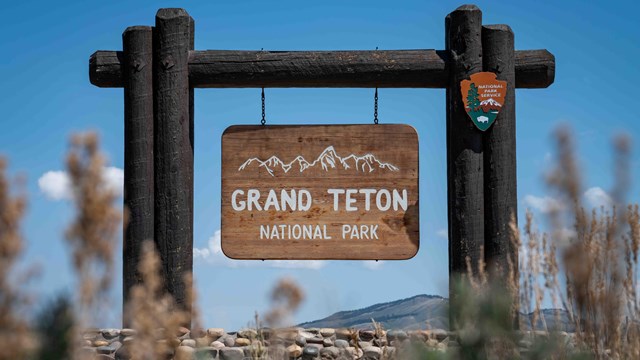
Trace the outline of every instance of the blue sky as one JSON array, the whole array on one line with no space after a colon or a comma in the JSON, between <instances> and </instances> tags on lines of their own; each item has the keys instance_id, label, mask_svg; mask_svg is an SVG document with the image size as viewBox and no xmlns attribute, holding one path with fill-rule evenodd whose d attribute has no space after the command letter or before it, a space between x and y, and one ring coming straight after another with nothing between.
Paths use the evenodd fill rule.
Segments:
<instances>
[{"instance_id":1,"label":"blue sky","mask_svg":"<svg viewBox=\"0 0 640 360\"><path fill-rule=\"evenodd\" d=\"M48 171L61 171L70 133L97 129L112 167L110 178L117 188L123 162L123 89L99 89L88 81L88 58L96 49L120 50L123 29L133 25L152 25L158 7L185 7L196 22L196 49L293 50L444 48L444 17L462 3L439 1L207 1L173 2L167 1L51 2L26 0L3 4L4 19L0 24L0 76L0 100L3 110L0 129L0 153L9 158L11 172L26 174L30 202L23 229L28 242L23 260L25 264L39 263L43 274L32 283L41 299L73 286L74 279L62 233L74 214L69 202L52 194L63 175L39 181ZM640 39L636 16L640 3L628 1L566 1L506 2L478 1L485 24L506 23L514 29L517 49L549 49L557 58L556 82L548 89L517 90L517 144L519 213L528 206L539 212L545 205L546 188L542 179L552 151L551 132L561 123L569 123L575 132L586 176L584 183L589 199L597 202L611 185L611 138L622 131L639 141L638 102ZM205 325L236 329L250 322L255 311L263 312L268 306L268 291L280 276L294 277L306 292L306 300L295 320L304 321L320 318L339 310L352 309L422 293L448 295L446 193L445 108L443 89L381 89L379 115L382 123L408 123L418 130L420 145L421 248L412 260L379 263L343 261L290 263L228 261L209 247L209 256L197 256L194 269ZM260 89L197 89L195 100L195 205L194 248L207 249L220 227L220 139L224 129L233 124L258 124L260 117ZM319 123L371 123L373 110L373 89L267 89L267 121L276 124ZM120 312L121 281L119 269L113 291L114 314ZM638 171L638 151L633 151L633 173ZM105 321L105 325L118 326L117 317ZM632 199L638 199L638 188L632 188ZM119 248L117 269L122 268Z\"/></svg>"}]
</instances>

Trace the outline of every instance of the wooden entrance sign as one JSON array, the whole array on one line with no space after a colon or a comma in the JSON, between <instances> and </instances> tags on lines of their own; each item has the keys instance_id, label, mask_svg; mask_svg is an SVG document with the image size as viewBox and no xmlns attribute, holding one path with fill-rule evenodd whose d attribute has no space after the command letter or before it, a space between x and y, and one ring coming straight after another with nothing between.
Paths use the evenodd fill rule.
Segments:
<instances>
[{"instance_id":1,"label":"wooden entrance sign","mask_svg":"<svg viewBox=\"0 0 640 360\"><path fill-rule=\"evenodd\" d=\"M482 260L488 265L490 280L505 281L504 271L511 264L517 269L518 249L511 247L508 223L517 216L516 142L515 89L520 88L546 88L553 83L555 76L555 57L546 50L514 50L514 32L506 25L482 25L482 11L474 5L462 5L445 17L445 50L327 51L274 51L194 50L194 20L182 9L159 9L154 27L129 27L123 37L123 51L96 51L89 60L89 80L98 87L124 87L125 161L125 185L124 204L129 211L129 224L124 234L123 296L126 301L130 289L141 280L136 271L140 256L140 243L153 237L161 255L165 290L173 295L182 307L189 309L183 275L192 271L193 232L193 164L194 88L340 87L367 88L445 88L446 93L449 277L452 282L468 273L467 262L472 262L474 273ZM355 239L333 244L332 253L346 259L383 257L365 247L343 247L345 243L366 242L387 246L386 258L408 258L417 250L418 242L408 241L417 236L417 143L415 149L415 193L408 192L407 205L415 205L416 214L404 210L403 223L388 223L392 230L400 224L406 229L383 232L382 239ZM470 120L465 107L461 83L482 72L493 73L507 90L496 117L475 113ZM403 170L410 159L379 153L378 145L390 145L384 141L366 142L362 138L390 128L379 125L355 127L363 132L332 143L340 158L369 152ZM249 237L248 219L243 210L229 219L223 218L223 247L229 256L260 259L245 240ZM258 153L245 156L276 156L290 163L299 154L309 161L322 153L322 136L305 130L299 138L305 146L280 137L276 142L301 150L279 153L264 143ZM234 184L258 190L274 185L274 189L301 190L302 183L277 182L270 174L258 173L251 163L244 172L223 172L223 186ZM339 200L346 200L347 189L359 189L369 186L375 190L400 188L394 178L384 179L380 172L367 177L323 175L322 179L337 179L346 193L337 195ZM295 241L278 239L278 247L268 247L272 258L329 258L317 250L299 251ZM359 211L344 211L331 215L326 195L313 194L312 209L324 210L337 221L354 220ZM223 141L230 140L239 134L289 130L285 127L267 126L244 132L235 127L228 130ZM384 223L386 216L373 212L358 215L361 225ZM270 218L267 211L257 211L252 214L274 223L284 212L277 212ZM248 233L228 232L242 222ZM450 301L457 301L456 286L450 286ZM355 193L357 207L367 193ZM399 213L388 213L391 219L400 220ZM287 171L286 181L302 179L301 175L290 178ZM450 326L455 329L456 321L451 312ZM336 127L317 127L318 131L328 131ZM232 199L223 194L223 206ZM286 221L301 215L296 211ZM483 111L498 110L487 106ZM245 150L237 146L237 154ZM310 213L310 219L320 218ZM316 239L304 244L320 242Z\"/></svg>"},{"instance_id":2,"label":"wooden entrance sign","mask_svg":"<svg viewBox=\"0 0 640 360\"><path fill-rule=\"evenodd\" d=\"M388 124L382 125L237 126L231 126L222 135L222 249L228 257L239 259L409 259L417 253L419 244L418 179L418 138L414 128L407 125Z\"/></svg>"}]
</instances>

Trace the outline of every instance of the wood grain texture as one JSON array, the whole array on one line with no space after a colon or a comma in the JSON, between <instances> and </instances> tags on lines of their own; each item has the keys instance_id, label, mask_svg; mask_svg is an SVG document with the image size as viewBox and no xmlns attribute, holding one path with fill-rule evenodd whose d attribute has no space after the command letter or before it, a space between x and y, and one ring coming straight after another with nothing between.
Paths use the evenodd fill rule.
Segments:
<instances>
[{"instance_id":1,"label":"wood grain texture","mask_svg":"<svg viewBox=\"0 0 640 360\"><path fill-rule=\"evenodd\" d=\"M196 87L336 87L439 87L446 82L446 63L442 58L442 53L434 50L405 50L401 51L228 51L201 51L192 53L190 67L190 79Z\"/></svg>"},{"instance_id":2,"label":"wood grain texture","mask_svg":"<svg viewBox=\"0 0 640 360\"><path fill-rule=\"evenodd\" d=\"M222 139L222 249L227 256L239 259L406 259L416 255L419 245L418 176L418 144L416 131L410 125L379 125L236 126L229 127L224 133ZM348 189L407 190L407 206L405 211L400 207L396 210L379 211L372 194L369 212L365 208L365 194L355 194L355 211L347 211L344 194L340 194L338 210L334 210L334 196L326 191L331 188ZM311 193L312 203L307 211L277 210L273 207L265 211L266 198L270 189L274 189L279 196L282 189L299 191L303 188ZM284 239L264 236L261 240L260 225L296 225L326 226L329 239L296 239L285 234ZM261 210L234 210L232 203L233 192L239 189L245 192L235 200L245 200L249 189L259 189ZM344 225L377 225L377 239L360 239L342 236L342 227ZM372 158L396 166L397 170L382 166ZM263 166L260 161L265 161L275 155L282 163L275 159ZM314 166L306 167L300 165L317 161ZM241 169L242 165L251 158L256 158ZM356 160L351 154L361 157L356 167Z\"/></svg>"},{"instance_id":3,"label":"wood grain texture","mask_svg":"<svg viewBox=\"0 0 640 360\"><path fill-rule=\"evenodd\" d=\"M124 51L120 51L98 50L91 55L89 59L89 77L90 83L96 86L106 88L120 88L124 86Z\"/></svg>"},{"instance_id":4,"label":"wood grain texture","mask_svg":"<svg viewBox=\"0 0 640 360\"><path fill-rule=\"evenodd\" d=\"M153 40L152 27L139 26L127 28L123 34L124 64L124 179L124 205L128 212L128 220L124 227L123 246L123 299L126 303L131 288L142 281L138 268L143 241L154 239L154 169L153 148L154 144L153 79ZM123 321L126 326L129 320L124 316Z\"/></svg>"},{"instance_id":5,"label":"wood grain texture","mask_svg":"<svg viewBox=\"0 0 640 360\"><path fill-rule=\"evenodd\" d=\"M156 16L154 52L154 90L155 112L154 135L155 139L154 154L155 178L155 241L161 257L166 289L184 309L190 309L191 304L187 304L184 276L192 272L193 256L193 120L190 101L191 95L188 78L188 53L192 46L193 22L190 16L182 9L160 9Z\"/></svg>"},{"instance_id":6,"label":"wood grain texture","mask_svg":"<svg viewBox=\"0 0 640 360\"><path fill-rule=\"evenodd\" d=\"M189 65L189 75L192 87L201 88L294 87L341 87L422 88L444 88L448 86L449 70L447 66L449 59L446 51L432 50L331 51L246 51L206 50L190 52ZM553 83L555 74L555 57L546 50L523 50L515 52L516 77L516 88L545 88ZM121 73L122 53L117 51L98 51L91 55L89 63L90 79L91 83L100 87L122 87L123 82Z\"/></svg>"},{"instance_id":7,"label":"wood grain texture","mask_svg":"<svg viewBox=\"0 0 640 360\"><path fill-rule=\"evenodd\" d=\"M477 129L466 113L461 93L460 82L474 73L482 71L482 49L481 34L482 12L474 5L465 5L460 7L446 17L445 23L446 45L450 53L450 81L446 91L447 107L447 162L449 259L450 300L455 304L458 298L455 290L459 288L457 282L462 274L467 274L467 258L472 262L473 274L477 271L484 239L483 149L482 132ZM451 313L450 323L454 328L456 323L455 314Z\"/></svg>"},{"instance_id":8,"label":"wood grain texture","mask_svg":"<svg viewBox=\"0 0 640 360\"><path fill-rule=\"evenodd\" d=\"M507 81L507 91L504 103L492 127L488 129L484 135L484 176L485 216L485 260L494 283L506 284L510 260L516 272L518 268L517 249L512 246L510 238L510 220L517 221L517 182L516 159L516 127L514 45L514 33L508 25L491 25L482 27L483 70L496 73L498 80Z\"/></svg>"}]
</instances>

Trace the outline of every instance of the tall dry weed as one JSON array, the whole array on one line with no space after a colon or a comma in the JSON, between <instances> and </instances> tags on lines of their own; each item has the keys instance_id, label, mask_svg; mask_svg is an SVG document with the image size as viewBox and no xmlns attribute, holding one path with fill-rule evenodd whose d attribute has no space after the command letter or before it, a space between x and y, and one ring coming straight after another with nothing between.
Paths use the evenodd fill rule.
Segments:
<instances>
[{"instance_id":1,"label":"tall dry weed","mask_svg":"<svg viewBox=\"0 0 640 360\"><path fill-rule=\"evenodd\" d=\"M113 275L114 253L118 233L120 229L121 211L115 207L116 194L108 188L103 177L105 159L99 148L99 140L97 134L91 132L72 136L66 161L66 165L72 189L75 218L67 230L65 236L72 253L72 261L78 281L77 301L74 327L70 334L73 354L73 358L78 359L83 358L79 345L81 329L99 323L99 319L107 303L107 297Z\"/></svg>"},{"instance_id":2,"label":"tall dry weed","mask_svg":"<svg viewBox=\"0 0 640 360\"><path fill-rule=\"evenodd\" d=\"M79 279L79 301L84 310L90 311L97 302L104 298L110 287L113 274L114 254L116 243L116 236L120 229L121 211L114 206L116 195L106 186L103 176L105 161L104 157L99 150L99 140L97 134L92 133L74 135L71 140L71 148L67 157L67 171L69 175L73 192L73 200L76 210L75 219L66 232L66 239L71 248L74 268Z\"/></svg>"},{"instance_id":3,"label":"tall dry weed","mask_svg":"<svg viewBox=\"0 0 640 360\"><path fill-rule=\"evenodd\" d=\"M162 359L172 355L179 343L177 338L184 323L190 320L191 314L184 311L177 305L172 296L164 291L163 280L161 274L161 262L160 257L155 248L153 241L147 239L142 246L141 259L138 270L142 278L142 282L134 286L130 291L130 299L125 308L126 316L136 333L135 338L129 343L125 344L132 358L140 360L149 359ZM189 294L188 299L194 299L194 294ZM187 285L191 285L190 279L186 279ZM200 323L196 318L195 323Z\"/></svg>"},{"instance_id":4,"label":"tall dry weed","mask_svg":"<svg viewBox=\"0 0 640 360\"><path fill-rule=\"evenodd\" d=\"M114 256L116 237L120 230L121 210L114 206L116 196L105 184L103 174L105 160L99 149L99 141L95 132L73 136L70 151L67 158L67 168L73 188L73 197L76 208L76 217L66 233L66 238L72 249L73 263L79 278L79 300L81 315L80 326L94 325L98 320L97 315L110 288L113 274ZM179 344L177 337L188 331L181 326L189 323L192 316L178 307L171 295L165 292L162 280L160 258L151 239L143 244L141 261L138 268L143 281L132 289L129 301L125 306L125 315L137 333L134 339L126 344L127 350L137 359L158 359L170 356ZM196 302L191 273L184 279L187 286L187 301ZM199 327L197 309L194 305L194 324Z\"/></svg>"},{"instance_id":5,"label":"tall dry weed","mask_svg":"<svg viewBox=\"0 0 640 360\"><path fill-rule=\"evenodd\" d=\"M271 309L265 314L264 318L267 325L273 327L282 327L290 324L291 318L298 308L304 301L304 293L302 289L293 279L287 278L281 278L276 284L271 293Z\"/></svg>"},{"instance_id":6,"label":"tall dry weed","mask_svg":"<svg viewBox=\"0 0 640 360\"><path fill-rule=\"evenodd\" d=\"M15 267L24 245L20 229L20 224L25 212L26 200L24 196L12 194L10 182L6 174L6 161L0 157L0 359L24 359L35 346L34 338L29 327L27 319L27 309L25 308L28 298L20 283L15 281L17 276Z\"/></svg>"},{"instance_id":7,"label":"tall dry weed","mask_svg":"<svg viewBox=\"0 0 640 360\"><path fill-rule=\"evenodd\" d=\"M511 330L505 320L505 308L510 306L520 329L544 330L531 333L532 349L524 357L561 359L584 355L601 359L617 358L628 359L640 358L640 305L638 297L638 254L640 247L640 215L637 204L627 204L626 197L630 183L630 141L624 137L615 141L613 174L615 179L613 189L603 198L611 200L597 208L588 208L584 201L585 195L580 168L570 131L562 129L556 135L557 161L547 179L552 194L544 221L546 231L541 232L533 214L528 211L522 231L517 226L514 218L511 223L512 246L520 251L517 258L507 259L509 268L507 291L501 291L486 273L485 264L467 264L469 272L458 293L462 299L454 308L460 323L453 325L457 328L461 349L458 355L463 358L495 358L512 357L521 336ZM552 320L541 310L550 300L553 307L564 310L570 324L565 324L562 311L554 311ZM575 336L561 334L568 327L576 329Z\"/></svg>"},{"instance_id":8,"label":"tall dry weed","mask_svg":"<svg viewBox=\"0 0 640 360\"><path fill-rule=\"evenodd\" d=\"M628 139L620 138L615 143L614 176L615 184L609 196L611 201L598 208L590 208L585 204L581 173L570 131L563 129L556 134L557 163L548 177L548 183L553 193L553 201L547 217L549 231L541 234L536 228L533 215L528 212L523 234L512 227L515 241L524 250L520 257L519 271L523 274L521 281L520 302L524 312L533 311L532 325L540 319L545 329L550 331L540 311L545 297L550 298L555 307L563 308L575 329L578 347L598 358L640 358L640 316L637 293L638 279L638 250L640 246L640 217L637 205L626 204L626 196L630 182L630 144ZM556 312L555 326L560 323L560 313Z\"/></svg>"},{"instance_id":9,"label":"tall dry weed","mask_svg":"<svg viewBox=\"0 0 640 360\"><path fill-rule=\"evenodd\" d=\"M301 287L292 278L280 278L271 290L270 299L270 307L263 316L264 320L264 324L268 327L263 329L263 325L256 311L254 320L256 327L257 335L256 339L252 339L251 354L251 358L260 359L289 359L288 350L284 348L284 343L281 337L286 337L290 336L292 329L286 327L292 325L293 315L298 309L304 301L304 293ZM266 345L268 340L269 346Z\"/></svg>"}]
</instances>

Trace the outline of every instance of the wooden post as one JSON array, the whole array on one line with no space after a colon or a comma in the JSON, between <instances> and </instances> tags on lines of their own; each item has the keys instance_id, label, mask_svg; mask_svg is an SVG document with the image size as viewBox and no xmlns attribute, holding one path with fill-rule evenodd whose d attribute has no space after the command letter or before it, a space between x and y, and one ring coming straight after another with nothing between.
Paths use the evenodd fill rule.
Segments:
<instances>
[{"instance_id":1,"label":"wooden post","mask_svg":"<svg viewBox=\"0 0 640 360\"><path fill-rule=\"evenodd\" d=\"M191 101L192 93L189 86L188 71L188 63L189 51L192 47L192 35L193 21L184 9L160 9L156 16L154 56L155 145L154 149L155 171L155 241L161 257L166 288L180 306L187 310L192 307L186 302L189 289L185 289L184 276L192 272L193 258L193 124Z\"/></svg>"},{"instance_id":2,"label":"wooden post","mask_svg":"<svg viewBox=\"0 0 640 360\"><path fill-rule=\"evenodd\" d=\"M509 225L512 220L517 221L517 182L516 159L515 75L514 48L514 35L510 27L506 25L491 25L482 27L483 69L497 74L497 79L507 81L507 91L504 103L492 127L487 130L484 136L485 232L485 261L487 265L491 281L497 285L505 286L510 270L517 273L518 255L518 249L512 246ZM508 268L510 259L512 268Z\"/></svg>"},{"instance_id":3,"label":"wooden post","mask_svg":"<svg viewBox=\"0 0 640 360\"><path fill-rule=\"evenodd\" d=\"M192 163L191 167L192 189L191 191L190 210L192 221L193 224L193 165L194 137L194 110L195 112L194 103L194 97L195 93L193 85L191 83L190 77L188 77L189 91L189 129L190 133L189 137L191 145ZM192 53L195 48L195 22L193 18L189 15L189 25L190 29L189 36L189 59ZM189 70L188 59L187 61L187 74L189 74ZM194 242L191 240L191 245ZM191 256L192 256L192 251L190 252Z\"/></svg>"},{"instance_id":4,"label":"wooden post","mask_svg":"<svg viewBox=\"0 0 640 360\"><path fill-rule=\"evenodd\" d=\"M457 298L457 282L461 280L461 275L467 272L466 258L470 259L473 269L477 269L484 238L483 150L482 133L475 126L466 113L461 95L460 82L464 79L468 79L471 74L482 71L482 49L481 34L482 12L474 5L463 5L447 16L445 22L446 48L449 52L449 83L446 91L448 202L450 297L451 306L450 317L450 328L456 328L455 310Z\"/></svg>"},{"instance_id":5,"label":"wooden post","mask_svg":"<svg viewBox=\"0 0 640 360\"><path fill-rule=\"evenodd\" d=\"M154 140L153 93L153 42L152 27L144 26L128 27L123 34L124 69L124 106L125 110L124 123L124 205L128 213L128 220L124 227L123 246L123 300L125 304L129 297L129 291L131 287L140 282L141 278L137 270L140 257L141 244L145 240L152 240L154 236L154 176L153 153ZM123 317L123 325L128 326L127 318Z\"/></svg>"}]
</instances>

